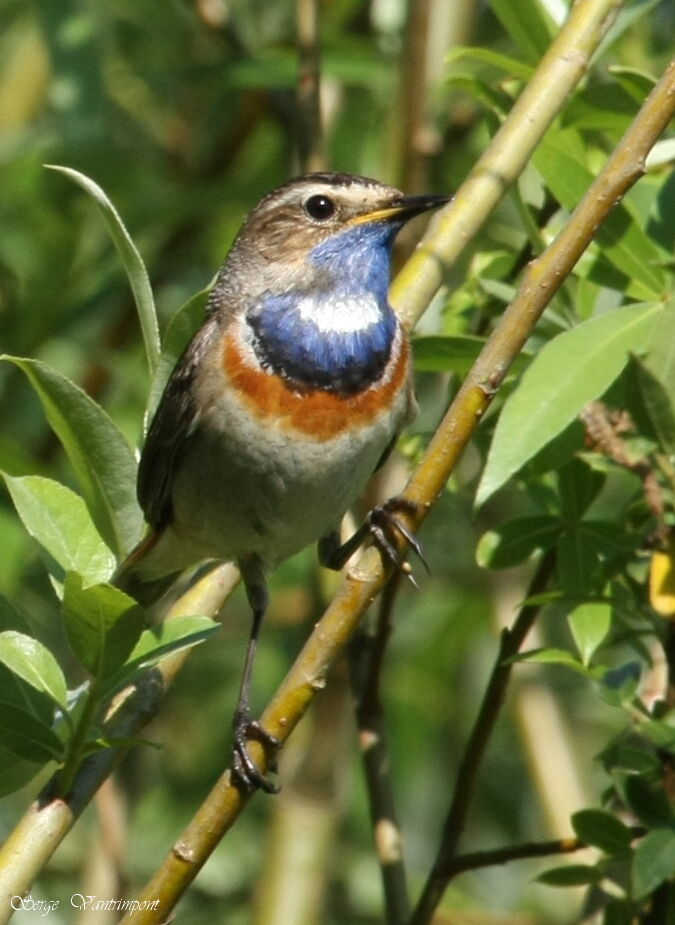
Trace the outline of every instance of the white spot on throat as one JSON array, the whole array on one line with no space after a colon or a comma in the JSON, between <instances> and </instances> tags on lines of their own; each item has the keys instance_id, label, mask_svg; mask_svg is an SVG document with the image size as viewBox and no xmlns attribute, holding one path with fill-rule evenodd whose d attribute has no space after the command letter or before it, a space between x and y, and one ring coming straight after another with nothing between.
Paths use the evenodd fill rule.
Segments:
<instances>
[{"instance_id":1,"label":"white spot on throat","mask_svg":"<svg viewBox=\"0 0 675 925\"><path fill-rule=\"evenodd\" d=\"M321 333L352 333L364 330L382 319L382 314L377 299L371 294L365 293L361 295L335 295L317 299L311 296L306 296L298 302L298 314L302 320L311 321Z\"/></svg>"}]
</instances>

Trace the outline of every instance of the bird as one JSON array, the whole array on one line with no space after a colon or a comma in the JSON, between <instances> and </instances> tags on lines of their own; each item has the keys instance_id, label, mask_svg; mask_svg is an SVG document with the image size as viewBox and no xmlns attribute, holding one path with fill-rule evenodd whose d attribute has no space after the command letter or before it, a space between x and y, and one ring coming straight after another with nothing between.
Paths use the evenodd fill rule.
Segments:
<instances>
[{"instance_id":1,"label":"bird","mask_svg":"<svg viewBox=\"0 0 675 925\"><path fill-rule=\"evenodd\" d=\"M138 469L137 496L150 530L119 568L114 582L146 606L160 596L181 572L206 560L233 561L240 571L252 612L251 628L233 727L233 773L244 788L276 792L278 786L261 773L247 752L247 738L258 737L273 748L279 745L251 716L250 692L253 663L262 620L268 605L267 575L282 562L316 541L322 565L339 570L370 534L392 559L397 553L387 534L392 522L419 549L414 537L395 515L397 499L373 510L352 538L341 544L339 530L342 519L387 457L415 410L409 336L388 301L392 247L396 234L409 219L447 203L445 195L409 195L376 180L352 174L324 172L293 178L266 195L247 216L220 270L207 302L204 320L171 373L148 430Z\"/></svg>"}]
</instances>

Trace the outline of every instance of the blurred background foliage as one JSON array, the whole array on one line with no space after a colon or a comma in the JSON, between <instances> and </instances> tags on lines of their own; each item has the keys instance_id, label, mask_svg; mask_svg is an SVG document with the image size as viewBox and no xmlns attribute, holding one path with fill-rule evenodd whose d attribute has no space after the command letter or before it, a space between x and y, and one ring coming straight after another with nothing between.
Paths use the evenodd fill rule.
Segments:
<instances>
[{"instance_id":1,"label":"blurred background foliage","mask_svg":"<svg viewBox=\"0 0 675 925\"><path fill-rule=\"evenodd\" d=\"M0 346L3 352L40 358L81 384L112 416L133 446L138 443L149 382L129 286L99 214L81 190L43 164L66 164L96 179L115 203L148 265L162 323L212 278L245 214L266 191L299 171L295 7L276 0L172 0L157 4L118 0L0 0ZM409 191L453 191L476 160L565 10L563 2L528 3L522 16L508 0L487 4L472 0L327 0L320 5L326 161L330 168L376 176ZM475 513L471 505L487 437L480 433L422 534L432 574L419 576L423 591L401 590L384 682L396 790L413 890L432 861L450 782L494 657L497 628L510 621L527 587L528 565L496 572L477 566L474 549L482 533L521 508L522 484ZM63 845L32 895L64 900L49 921L73 921L68 899L73 892L112 895L121 887L130 894L148 878L222 768L249 618L242 595L226 605L222 632L194 653L146 736L162 747L136 749ZM506 711L489 749L465 838L466 850L567 835L572 811L597 803L608 780L595 756L626 723L624 713L589 693L589 684L560 668L520 667ZM553 197L532 168L514 196L505 199L422 323L425 333L485 333L512 293L515 275L532 253L531 231L523 221L523 198L535 204L541 236L547 240L566 215L565 189ZM381 894L353 728L341 707L338 681L319 710L330 731L330 798L321 802L329 830L322 923L381 922ZM675 9L666 1L629 4L623 26L560 121L582 133L588 167L600 166L671 54ZM274 849L272 817L293 794L293 752L281 763L286 792L278 800L257 798L204 870L181 907L185 922L252 922L251 907ZM448 893L446 922L518 924L577 922L581 896L532 882L546 862L520 862L459 877ZM277 573L257 669L256 698L261 705L288 667L329 592L330 577L318 577L310 550ZM0 365L0 468L15 475L37 472L73 484L72 475L35 399L18 370ZM68 658L41 558L4 493L0 497L0 590L27 615L37 636ZM411 459L433 429L455 380L429 370L419 374L420 415L402 446ZM589 270L555 304L559 313L620 304L620 285ZM675 190L671 182L651 220L661 254L671 253ZM569 645L568 631L552 607L537 630L545 644ZM0 829L8 831L28 799L25 791L0 803ZM651 209L664 178L635 192L635 203ZM527 16L538 8L544 35L527 27ZM389 475L385 492L402 483L402 462ZM508 58L454 52L467 44Z\"/></svg>"}]
</instances>

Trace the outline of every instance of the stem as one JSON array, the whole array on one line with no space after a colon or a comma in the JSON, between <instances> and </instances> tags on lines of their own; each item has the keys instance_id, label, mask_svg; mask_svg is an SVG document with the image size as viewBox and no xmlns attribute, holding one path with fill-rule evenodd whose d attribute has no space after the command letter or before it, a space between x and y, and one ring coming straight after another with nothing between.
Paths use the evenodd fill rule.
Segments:
<instances>
[{"instance_id":1,"label":"stem","mask_svg":"<svg viewBox=\"0 0 675 925\"><path fill-rule=\"evenodd\" d=\"M482 761L490 738L504 704L506 691L513 668L512 658L518 653L539 612L541 607L526 604L519 612L512 627L502 632L499 649L480 709L460 763L452 799L444 825L439 850L425 887L410 921L410 925L424 925L431 921L434 912L452 875L456 872L453 862L458 844L464 829ZM555 565L555 554L549 550L541 559L528 590L527 598L545 592Z\"/></svg>"},{"instance_id":2,"label":"stem","mask_svg":"<svg viewBox=\"0 0 675 925\"><path fill-rule=\"evenodd\" d=\"M325 170L325 156L322 139L320 93L321 88L319 14L318 0L296 0L297 41L299 62L297 87L298 155L301 173Z\"/></svg>"},{"instance_id":3,"label":"stem","mask_svg":"<svg viewBox=\"0 0 675 925\"><path fill-rule=\"evenodd\" d=\"M380 694L380 678L388 641L391 631L392 610L400 587L402 572L397 570L385 587L382 596L375 636L366 640L364 647L356 647L349 662L357 698L356 716L376 851L382 878L385 902L385 920L388 925L404 925L410 913L410 902L406 882L401 830L397 817L391 773L391 759L386 733L384 711Z\"/></svg>"},{"instance_id":4,"label":"stem","mask_svg":"<svg viewBox=\"0 0 675 925\"><path fill-rule=\"evenodd\" d=\"M100 706L99 697L99 685L97 679L94 679L86 693L82 710L74 731L64 765L58 777L58 790L64 797L70 793L74 779L82 760L82 754L85 746L97 712Z\"/></svg>"}]
</instances>

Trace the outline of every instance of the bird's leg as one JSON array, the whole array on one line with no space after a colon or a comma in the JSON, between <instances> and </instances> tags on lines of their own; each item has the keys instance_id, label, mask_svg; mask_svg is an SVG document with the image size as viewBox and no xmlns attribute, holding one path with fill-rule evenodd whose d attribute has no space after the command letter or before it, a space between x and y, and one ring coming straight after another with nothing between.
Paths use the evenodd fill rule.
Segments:
<instances>
[{"instance_id":1,"label":"bird's leg","mask_svg":"<svg viewBox=\"0 0 675 925\"><path fill-rule=\"evenodd\" d=\"M391 538L391 533L396 530L403 536L428 571L428 567L422 546L418 540L401 519L395 515L397 511L414 514L418 508L415 504L399 496L394 496L382 505L375 506L367 515L363 523L350 538L341 544L338 532L334 531L321 539L318 544L319 561L324 566L338 571L369 536L391 563L397 568L403 568L410 580L415 584L412 574L404 568L397 549Z\"/></svg>"},{"instance_id":2,"label":"bird's leg","mask_svg":"<svg viewBox=\"0 0 675 925\"><path fill-rule=\"evenodd\" d=\"M262 773L248 753L247 742L248 738L255 738L274 751L280 748L279 740L263 728L258 721L251 719L250 692L253 667L261 624L268 602L268 596L264 577L258 561L251 559L239 564L253 614L251 627L237 705L233 719L233 773L236 778L247 790L252 791L259 788L269 793L276 793L280 789Z\"/></svg>"}]
</instances>

